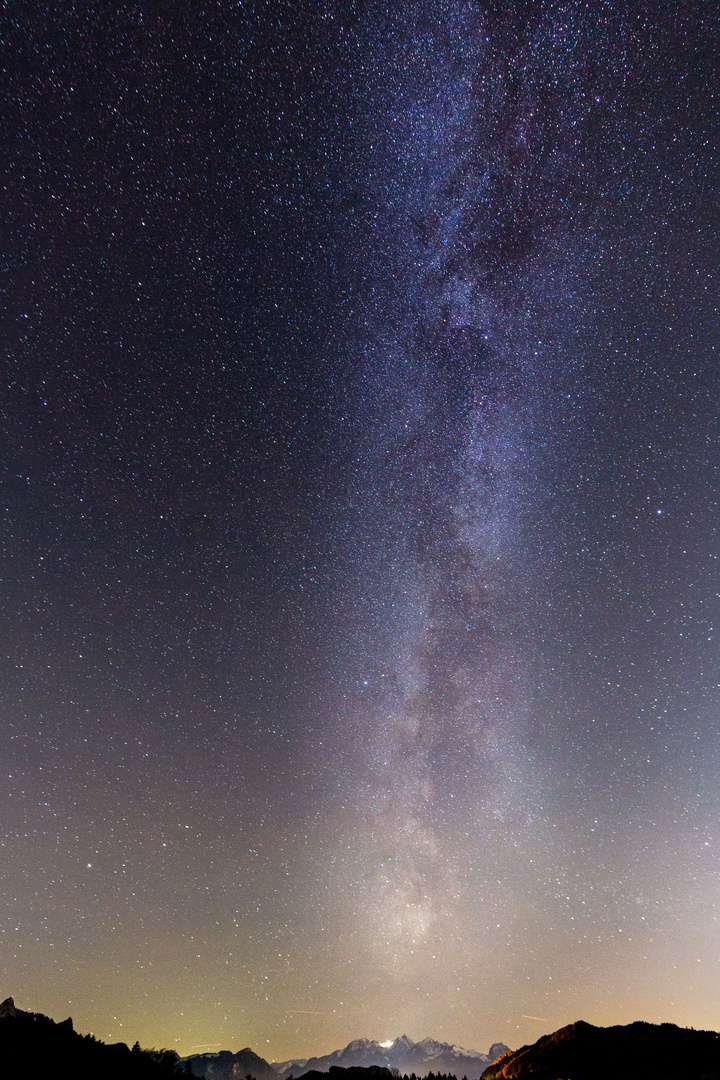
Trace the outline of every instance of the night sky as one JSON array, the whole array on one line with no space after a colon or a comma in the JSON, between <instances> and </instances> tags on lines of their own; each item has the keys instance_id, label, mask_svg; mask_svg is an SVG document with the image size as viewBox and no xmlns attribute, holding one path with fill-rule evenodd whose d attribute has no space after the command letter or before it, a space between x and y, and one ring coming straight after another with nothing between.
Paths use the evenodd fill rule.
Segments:
<instances>
[{"instance_id":1,"label":"night sky","mask_svg":"<svg viewBox=\"0 0 720 1080\"><path fill-rule=\"evenodd\" d=\"M580 1018L599 1024L649 1020L720 1029L720 493L718 296L720 15L715 2L428 0L17 2L6 5L3 32L3 285L0 825L0 994L107 1039L192 1050L251 1048L269 1060L327 1052L359 1037L428 1036L482 1050L498 1039L514 1047Z\"/></svg>"}]
</instances>

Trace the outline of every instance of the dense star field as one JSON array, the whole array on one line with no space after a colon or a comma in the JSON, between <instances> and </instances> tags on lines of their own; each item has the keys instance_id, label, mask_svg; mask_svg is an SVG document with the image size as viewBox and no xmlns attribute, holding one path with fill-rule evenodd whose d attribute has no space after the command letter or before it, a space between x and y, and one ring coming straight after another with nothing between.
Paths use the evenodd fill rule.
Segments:
<instances>
[{"instance_id":1,"label":"dense star field","mask_svg":"<svg viewBox=\"0 0 720 1080\"><path fill-rule=\"evenodd\" d=\"M39 4L18 0L5 11L4 360L1 387L3 461L0 995L106 1038L192 1051L250 1046L268 1060L325 1053L359 1037L428 1036L483 1050L496 1039L515 1047L580 1018L599 1025L644 1019L719 1029L720 583L717 306L720 22L715 3L422 0L413 3L192 0Z\"/></svg>"}]
</instances>

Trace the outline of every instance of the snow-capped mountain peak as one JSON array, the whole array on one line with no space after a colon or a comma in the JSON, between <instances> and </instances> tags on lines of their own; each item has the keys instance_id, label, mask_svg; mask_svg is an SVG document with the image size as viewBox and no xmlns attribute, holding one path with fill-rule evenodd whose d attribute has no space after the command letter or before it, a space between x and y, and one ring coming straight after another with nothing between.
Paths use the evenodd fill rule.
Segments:
<instances>
[{"instance_id":1,"label":"snow-capped mountain peak","mask_svg":"<svg viewBox=\"0 0 720 1080\"><path fill-rule=\"evenodd\" d=\"M333 1066L354 1067L383 1066L422 1078L430 1072L455 1074L468 1080L477 1080L486 1067L498 1054L492 1056L429 1038L416 1042L404 1034L391 1040L379 1041L364 1038L353 1040L344 1048L322 1056L308 1059L301 1067L294 1063L277 1069L278 1080L289 1080L290 1074L297 1080L309 1071L326 1072ZM494 1051L501 1044L493 1044Z\"/></svg>"}]
</instances>

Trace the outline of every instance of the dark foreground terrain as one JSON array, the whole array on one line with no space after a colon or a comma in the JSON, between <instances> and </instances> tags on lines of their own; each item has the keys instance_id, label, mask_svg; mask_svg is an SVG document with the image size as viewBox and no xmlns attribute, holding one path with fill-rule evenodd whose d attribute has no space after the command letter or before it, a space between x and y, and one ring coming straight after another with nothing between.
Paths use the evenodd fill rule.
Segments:
<instances>
[{"instance_id":1,"label":"dark foreground terrain","mask_svg":"<svg viewBox=\"0 0 720 1080\"><path fill-rule=\"evenodd\" d=\"M581 1020L516 1051L504 1055L484 1070L481 1080L720 1080L720 1035L715 1032L680 1028L671 1024L654 1025L642 1022L601 1029ZM171 1050L142 1050L137 1043L131 1050L125 1043L106 1044L89 1035L76 1034L70 1017L59 1024L44 1015L17 1009L11 997L0 1004L0 1080L176 1080L204 1074L209 1080L226 1080L228 1064L233 1080L257 1080L243 1071L248 1061L231 1054L207 1055L203 1072L194 1071ZM334 1066L327 1071L309 1071L302 1080L396 1080L397 1071L377 1066L345 1068ZM427 1080L456 1080L448 1074L430 1073Z\"/></svg>"},{"instance_id":2,"label":"dark foreground terrain","mask_svg":"<svg viewBox=\"0 0 720 1080\"><path fill-rule=\"evenodd\" d=\"M720 1080L720 1036L715 1032L681 1028L671 1024L655 1025L638 1021L630 1025L601 1028L579 1021L540 1039L534 1044L509 1053L491 1065L483 1072L481 1080L604 1080Z\"/></svg>"},{"instance_id":3,"label":"dark foreground terrain","mask_svg":"<svg viewBox=\"0 0 720 1080\"><path fill-rule=\"evenodd\" d=\"M46 1016L17 1009L11 997L0 1004L0 1077L4 1080L178 1080L189 1075L173 1050L141 1050L137 1044L132 1050L124 1043L106 1044L90 1035L83 1036L75 1032L71 1017L57 1024Z\"/></svg>"}]
</instances>

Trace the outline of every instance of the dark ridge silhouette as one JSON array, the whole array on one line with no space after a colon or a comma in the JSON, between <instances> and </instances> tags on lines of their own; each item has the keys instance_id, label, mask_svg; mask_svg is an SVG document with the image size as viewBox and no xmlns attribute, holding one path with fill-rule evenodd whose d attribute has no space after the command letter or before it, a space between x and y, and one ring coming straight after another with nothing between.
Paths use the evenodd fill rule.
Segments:
<instances>
[{"instance_id":1,"label":"dark ridge silhouette","mask_svg":"<svg viewBox=\"0 0 720 1080\"><path fill-rule=\"evenodd\" d=\"M328 1071L311 1070L303 1074L302 1080L347 1080L395 1080L396 1075L390 1069L381 1066L353 1067L345 1068L332 1065Z\"/></svg>"},{"instance_id":2,"label":"dark ridge silhouette","mask_svg":"<svg viewBox=\"0 0 720 1080\"><path fill-rule=\"evenodd\" d=\"M302 1080L459 1080L455 1073L429 1072L419 1078L415 1073L407 1074L400 1074L399 1070L380 1066L363 1066L349 1067L331 1066L328 1071L311 1070L303 1074ZM461 1080L467 1080L467 1076L463 1076Z\"/></svg>"},{"instance_id":3,"label":"dark ridge silhouette","mask_svg":"<svg viewBox=\"0 0 720 1080\"><path fill-rule=\"evenodd\" d=\"M71 1017L57 1024L45 1015L16 1009L12 998L7 998L0 1006L0 1075L3 1080L178 1080L189 1075L173 1050L143 1050L137 1044L131 1049L124 1043L106 1044L90 1035L75 1033Z\"/></svg>"},{"instance_id":4,"label":"dark ridge silhouette","mask_svg":"<svg viewBox=\"0 0 720 1080\"><path fill-rule=\"evenodd\" d=\"M616 1080L720 1080L720 1036L716 1032L682 1028L668 1023L657 1025L639 1021L629 1025L601 1028L579 1021L540 1039L534 1044L506 1054L483 1071L481 1080Z\"/></svg>"}]
</instances>

